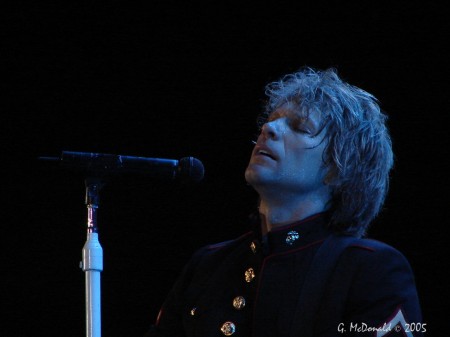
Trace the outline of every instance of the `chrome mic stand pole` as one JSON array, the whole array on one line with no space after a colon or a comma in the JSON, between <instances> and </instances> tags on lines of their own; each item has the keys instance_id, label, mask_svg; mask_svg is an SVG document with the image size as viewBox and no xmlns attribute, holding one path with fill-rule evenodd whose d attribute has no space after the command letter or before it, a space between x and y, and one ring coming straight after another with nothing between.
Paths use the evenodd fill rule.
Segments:
<instances>
[{"instance_id":1,"label":"chrome mic stand pole","mask_svg":"<svg viewBox=\"0 0 450 337\"><path fill-rule=\"evenodd\" d=\"M86 181L86 192L85 203L87 206L87 239L82 250L82 263L81 268L85 273L86 325L86 337L101 337L101 295L100 274L103 269L103 251L98 239L97 224L97 212L99 201L99 192L103 184L100 179L88 178Z\"/></svg>"}]
</instances>

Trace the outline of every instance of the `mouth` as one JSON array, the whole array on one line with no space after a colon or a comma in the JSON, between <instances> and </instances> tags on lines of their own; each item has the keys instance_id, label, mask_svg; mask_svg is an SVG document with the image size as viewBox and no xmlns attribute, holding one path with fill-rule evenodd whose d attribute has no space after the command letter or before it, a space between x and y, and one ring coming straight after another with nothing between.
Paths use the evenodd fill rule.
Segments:
<instances>
[{"instance_id":1,"label":"mouth","mask_svg":"<svg viewBox=\"0 0 450 337\"><path fill-rule=\"evenodd\" d=\"M264 149L260 149L262 148L258 149L257 148L256 155L260 156L264 156L269 158L273 160L276 160L275 156L271 153L268 151Z\"/></svg>"}]
</instances>

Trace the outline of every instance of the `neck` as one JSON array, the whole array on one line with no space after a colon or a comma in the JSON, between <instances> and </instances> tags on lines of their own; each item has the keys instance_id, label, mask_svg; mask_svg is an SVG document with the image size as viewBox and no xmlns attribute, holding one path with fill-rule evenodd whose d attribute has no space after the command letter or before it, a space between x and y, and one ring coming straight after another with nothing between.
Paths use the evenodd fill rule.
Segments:
<instances>
[{"instance_id":1,"label":"neck","mask_svg":"<svg viewBox=\"0 0 450 337\"><path fill-rule=\"evenodd\" d=\"M327 205L329 198L313 197L315 198L289 198L279 202L276 200L270 200L262 198L259 207L259 211L262 221L261 223L262 227L262 233L264 234L275 228L304 219L315 214L323 212L327 209Z\"/></svg>"}]
</instances>

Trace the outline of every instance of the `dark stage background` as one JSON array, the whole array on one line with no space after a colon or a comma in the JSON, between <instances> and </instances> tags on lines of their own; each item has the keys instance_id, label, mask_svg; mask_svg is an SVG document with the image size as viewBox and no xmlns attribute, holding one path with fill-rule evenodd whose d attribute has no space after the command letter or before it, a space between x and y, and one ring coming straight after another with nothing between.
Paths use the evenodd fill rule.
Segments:
<instances>
[{"instance_id":1,"label":"dark stage background","mask_svg":"<svg viewBox=\"0 0 450 337\"><path fill-rule=\"evenodd\" d=\"M203 162L206 172L202 183L189 186L153 179L113 180L102 189L99 213L100 238L104 251L104 270L102 274L103 336L141 336L154 320L167 292L192 253L204 244L231 239L246 231L245 220L256 204L256 194L246 185L243 174L252 146L256 119L264 100L263 85L304 65L322 68L335 66L343 78L377 96L388 115L396 156L391 191L384 211L371 228L371 236L397 247L408 257L415 272L429 336L445 336L447 315L447 256L448 169L448 57L449 25L444 9L432 3L394 2L389 3L329 1L286 5L276 1L251 6L244 2L212 2L201 5L187 2L150 2L146 4L125 2L16 2L7 15L2 35L2 65L9 76L3 78L1 119L2 177L2 308L0 336L83 336L84 332L84 274L78 267L85 238L84 178L80 175L42 168L37 156L57 156L64 150L107 153L176 159L194 155Z\"/></svg>"}]
</instances>

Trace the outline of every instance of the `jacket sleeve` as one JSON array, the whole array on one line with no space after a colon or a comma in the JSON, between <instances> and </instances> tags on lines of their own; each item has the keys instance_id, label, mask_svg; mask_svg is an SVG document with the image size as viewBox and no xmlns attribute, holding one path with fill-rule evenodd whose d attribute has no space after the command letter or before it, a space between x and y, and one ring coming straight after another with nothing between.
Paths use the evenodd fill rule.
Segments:
<instances>
[{"instance_id":1,"label":"jacket sleeve","mask_svg":"<svg viewBox=\"0 0 450 337\"><path fill-rule=\"evenodd\" d=\"M367 247L355 247L358 263L349 291L348 302L346 306L346 322L345 327L350 336L387 336L392 337L396 336L419 337L426 331L426 325L422 321L420 306L413 273L408 261L399 251L387 245L372 240Z\"/></svg>"}]
</instances>

